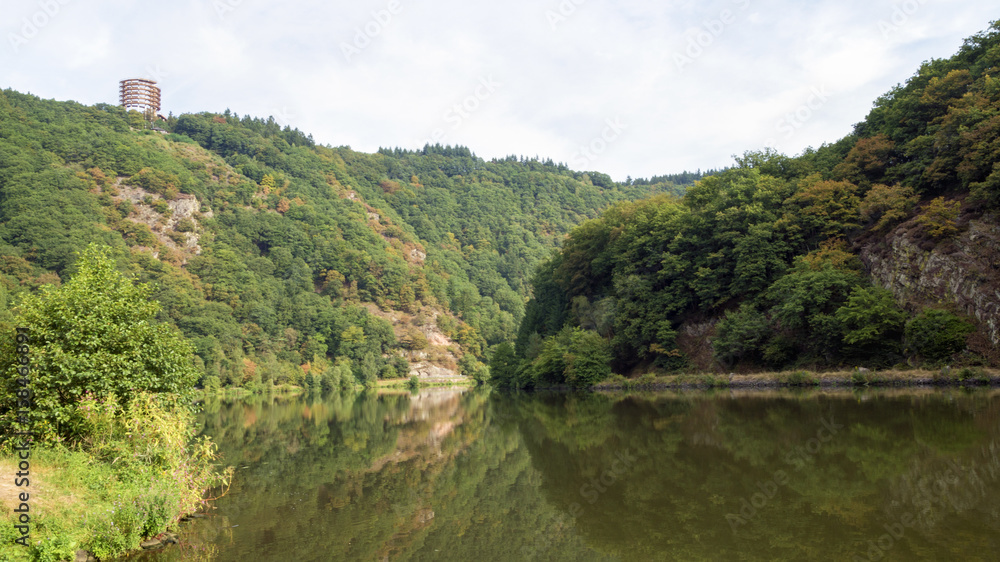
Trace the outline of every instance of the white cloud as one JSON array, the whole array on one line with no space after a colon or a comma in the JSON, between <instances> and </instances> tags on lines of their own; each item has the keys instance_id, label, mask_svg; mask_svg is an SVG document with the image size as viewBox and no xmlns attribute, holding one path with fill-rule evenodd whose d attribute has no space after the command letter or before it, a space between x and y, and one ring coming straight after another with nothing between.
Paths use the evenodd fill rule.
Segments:
<instances>
[{"instance_id":1,"label":"white cloud","mask_svg":"<svg viewBox=\"0 0 1000 562\"><path fill-rule=\"evenodd\" d=\"M759 147L768 139L792 153L841 137L866 114L875 98L917 71L921 60L952 55L965 37L985 28L996 12L992 2L903 0L897 2L757 0L672 1L522 0L483 4L445 0L433 3L390 0L278 3L265 0L192 0L169 5L104 0L86 4L67 0L61 12L15 51L9 41L40 8L33 3L3 1L4 23L0 23L0 86L86 103L113 102L118 79L134 75L160 78L167 112L232 110L263 117L273 113L323 142L372 152L380 146L417 147L437 129L444 129L447 142L464 144L485 158L524 153L572 163L582 146L601 134L606 119L620 118L630 128L588 164L619 179L726 165L732 154ZM502 85L456 123L451 108L474 96L480 79L491 76ZM830 96L796 122L788 136L788 116L803 116L813 88L825 88ZM673 55L683 53L701 32L701 53L679 71ZM360 29L363 48L346 61L342 45L355 43Z\"/></svg>"}]
</instances>

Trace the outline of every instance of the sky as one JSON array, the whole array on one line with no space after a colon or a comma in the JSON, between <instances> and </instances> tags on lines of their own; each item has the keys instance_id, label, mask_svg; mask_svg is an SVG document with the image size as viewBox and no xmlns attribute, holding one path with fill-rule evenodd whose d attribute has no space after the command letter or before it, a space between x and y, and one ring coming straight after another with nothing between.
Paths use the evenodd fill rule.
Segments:
<instances>
[{"instance_id":1,"label":"sky","mask_svg":"<svg viewBox=\"0 0 1000 562\"><path fill-rule=\"evenodd\" d=\"M0 0L0 86L50 99L117 104L118 80L135 77L156 79L163 91L163 113L231 112L274 119L313 136L317 142L371 153L382 147L421 148L425 143L462 144L484 159L515 154L563 162L575 170L600 171L618 180L728 166L738 153L770 147L790 155L845 137L866 116L876 99L913 75L924 60L951 57L967 37L986 29L998 16L995 0L717 0L695 1L507 0L503 2L444 0L306 0L280 3L272 0L174 0L154 3L129 0Z\"/></svg>"}]
</instances>

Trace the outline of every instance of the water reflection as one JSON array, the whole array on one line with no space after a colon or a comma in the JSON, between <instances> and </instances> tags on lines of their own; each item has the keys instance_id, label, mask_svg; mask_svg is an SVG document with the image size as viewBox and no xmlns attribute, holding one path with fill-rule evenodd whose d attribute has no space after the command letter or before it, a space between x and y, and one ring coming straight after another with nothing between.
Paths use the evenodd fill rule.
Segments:
<instances>
[{"instance_id":1,"label":"water reflection","mask_svg":"<svg viewBox=\"0 0 1000 562\"><path fill-rule=\"evenodd\" d=\"M239 468L230 493L218 501L210 516L185 525L182 546L141 557L145 560L596 560L836 560L993 559L1000 531L1000 395L996 392L762 393L674 394L635 396L590 394L508 395L435 389L419 393L369 394L206 404L203 430L215 438L227 460Z\"/></svg>"}]
</instances>

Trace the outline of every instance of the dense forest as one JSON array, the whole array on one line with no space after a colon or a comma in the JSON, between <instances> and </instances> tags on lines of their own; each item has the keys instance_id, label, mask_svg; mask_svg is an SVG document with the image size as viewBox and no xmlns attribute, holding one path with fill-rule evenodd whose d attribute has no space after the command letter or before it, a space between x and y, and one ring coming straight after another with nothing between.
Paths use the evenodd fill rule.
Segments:
<instances>
[{"instance_id":1,"label":"dense forest","mask_svg":"<svg viewBox=\"0 0 1000 562\"><path fill-rule=\"evenodd\" d=\"M509 387L588 386L612 375L688 369L729 371L805 367L982 364L998 361L996 301L981 291L997 285L996 219L1000 201L1000 27L996 25L967 40L955 57L926 62L910 80L878 99L869 115L846 138L791 157L771 151L745 152L731 168L614 182L604 173L575 171L549 160L514 156L486 161L464 147L384 148L373 154L316 144L312 137L274 122L230 112L174 115L150 128L141 115L112 105L49 101L10 90L0 92L0 323L9 324L25 296L72 279L80 253L91 243L107 247L118 268L149 287L150 297L160 303L154 321L174 326L193 345L199 385L258 388L277 382L331 387L404 376L432 366ZM974 285L935 295L911 291L913 268L941 277L940 262ZM919 264L900 265L901 252Z\"/></svg>"},{"instance_id":2,"label":"dense forest","mask_svg":"<svg viewBox=\"0 0 1000 562\"><path fill-rule=\"evenodd\" d=\"M72 102L55 102L8 90L0 92L0 322L9 322L24 296L48 285L64 283L76 273L78 255L92 242L109 248L121 271L152 287L150 297L162 304L154 321L175 325L194 346L200 385L238 385L253 389L272 383L335 385L408 375L417 363L484 378L484 361L497 344L514 339L530 294L530 275L571 228L615 203L661 193L677 193L704 175L700 172L615 183L606 174L577 172L549 161L514 156L486 162L464 147L428 146L419 151L383 149L373 155L316 144L310 136L266 120L225 113L172 116L151 128L139 113L104 104L88 107Z\"/></svg>"},{"instance_id":3,"label":"dense forest","mask_svg":"<svg viewBox=\"0 0 1000 562\"><path fill-rule=\"evenodd\" d=\"M745 153L727 170L702 179L683 194L663 193L642 200L622 202L572 230L559 252L541 265L533 279L533 292L515 346L498 345L491 370L497 384L514 387L592 384L612 374L691 368L736 370L806 367L980 364L997 361L996 301L978 295L997 292L997 213L1000 208L1000 41L1000 24L968 39L952 59L927 61L912 78L877 100L869 115L845 138L791 158L769 150ZM952 263L956 271L976 271L953 282L963 286L932 298L909 298L903 289L918 282L907 267L943 277ZM873 269L889 269L885 279L875 279ZM886 262L896 252L907 259Z\"/></svg>"}]
</instances>

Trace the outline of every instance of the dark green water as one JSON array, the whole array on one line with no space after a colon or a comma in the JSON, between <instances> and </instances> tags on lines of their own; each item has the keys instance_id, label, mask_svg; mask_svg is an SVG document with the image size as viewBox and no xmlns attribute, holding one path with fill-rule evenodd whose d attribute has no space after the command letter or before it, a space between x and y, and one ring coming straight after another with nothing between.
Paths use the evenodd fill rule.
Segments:
<instances>
[{"instance_id":1,"label":"dark green water","mask_svg":"<svg viewBox=\"0 0 1000 562\"><path fill-rule=\"evenodd\" d=\"M142 560L296 561L357 560L827 560L998 560L1000 553L1000 392L916 391L869 393L729 393L650 396L564 395L519 396L437 390L424 393L210 403L203 414L204 431L214 437L228 462L238 467L233 486L208 517L183 526L182 544Z\"/></svg>"}]
</instances>

